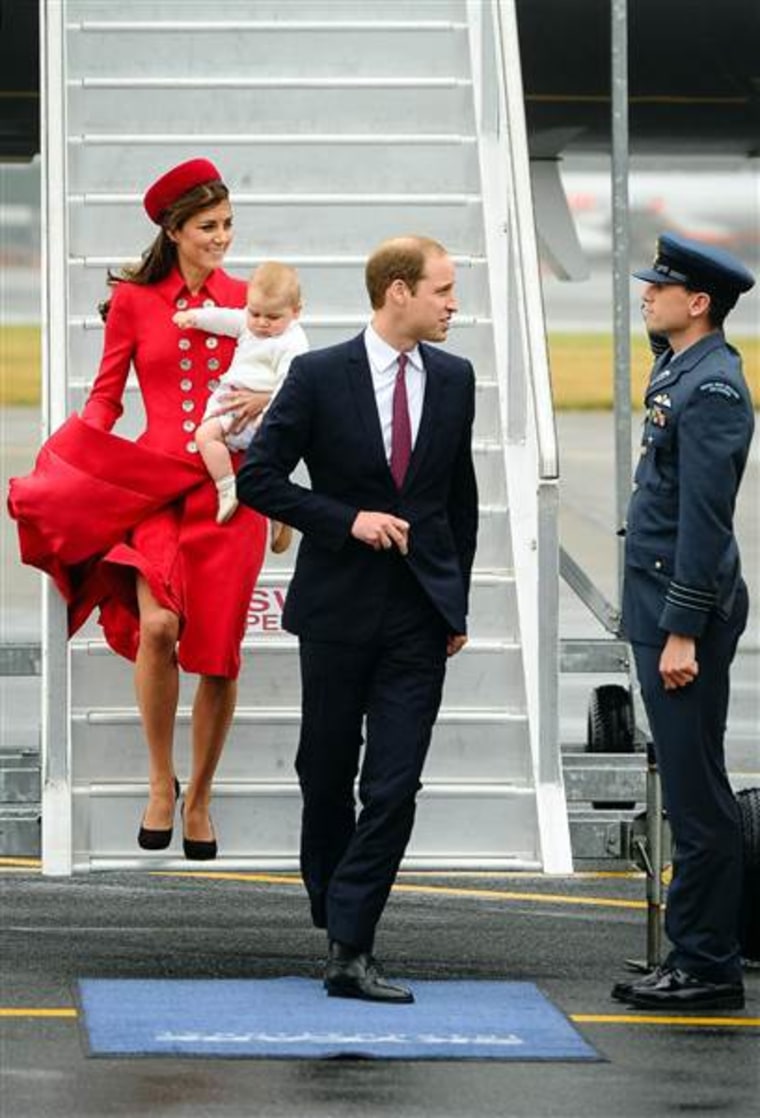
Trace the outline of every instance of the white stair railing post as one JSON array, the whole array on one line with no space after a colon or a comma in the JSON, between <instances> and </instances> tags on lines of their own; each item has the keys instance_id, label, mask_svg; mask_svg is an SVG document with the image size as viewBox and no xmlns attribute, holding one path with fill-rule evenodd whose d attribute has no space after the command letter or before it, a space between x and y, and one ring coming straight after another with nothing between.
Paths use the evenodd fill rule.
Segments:
<instances>
[{"instance_id":1,"label":"white stair railing post","mask_svg":"<svg viewBox=\"0 0 760 1118\"><path fill-rule=\"evenodd\" d=\"M42 391L43 433L46 438L66 418L68 349L67 298L66 129L65 0L40 0L40 36L43 109L42 118ZM48 875L70 875L73 862L70 702L70 674L66 606L51 580L44 578L42 598L41 749L42 785L42 869Z\"/></svg>"},{"instance_id":2,"label":"white stair railing post","mask_svg":"<svg viewBox=\"0 0 760 1118\"><path fill-rule=\"evenodd\" d=\"M559 630L558 461L533 208L515 0L497 0L484 8L482 82L492 77L497 83L497 147L502 198L488 186L491 169L484 167L483 199L496 346L497 377L500 385L511 529L542 862L546 872L571 872L572 864L568 818L563 783L559 736ZM482 124L490 118L483 111L478 141L487 152L495 143ZM507 237L497 246L488 230L500 219ZM505 347L499 344L499 317L506 319L508 334ZM494 93L484 88L479 97L482 106L490 105Z\"/></svg>"}]
</instances>

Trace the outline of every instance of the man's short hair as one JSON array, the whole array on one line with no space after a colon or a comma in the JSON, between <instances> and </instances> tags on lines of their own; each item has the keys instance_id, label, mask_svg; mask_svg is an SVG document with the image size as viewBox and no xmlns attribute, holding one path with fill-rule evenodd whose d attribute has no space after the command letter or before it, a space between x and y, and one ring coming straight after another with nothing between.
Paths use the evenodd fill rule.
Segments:
<instances>
[{"instance_id":1,"label":"man's short hair","mask_svg":"<svg viewBox=\"0 0 760 1118\"><path fill-rule=\"evenodd\" d=\"M448 255L445 247L431 238L415 235L410 235L390 239L383 242L372 252L366 264L365 275L366 285L372 308L377 310L383 307L388 289L396 280L402 280L414 295L417 285L424 275L427 258L431 255Z\"/></svg>"},{"instance_id":2,"label":"man's short hair","mask_svg":"<svg viewBox=\"0 0 760 1118\"><path fill-rule=\"evenodd\" d=\"M739 296L735 293L706 291L705 294L709 295L710 303L707 313L708 321L713 329L721 329L728 314L736 304ZM698 293L704 290L690 283L685 285L687 291L691 293Z\"/></svg>"}]
</instances>

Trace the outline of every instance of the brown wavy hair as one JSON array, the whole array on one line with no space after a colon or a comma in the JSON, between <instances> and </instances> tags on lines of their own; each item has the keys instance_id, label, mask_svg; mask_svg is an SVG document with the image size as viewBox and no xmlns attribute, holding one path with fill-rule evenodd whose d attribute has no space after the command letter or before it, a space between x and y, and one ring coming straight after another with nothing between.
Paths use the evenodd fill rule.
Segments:
<instances>
[{"instance_id":1,"label":"brown wavy hair","mask_svg":"<svg viewBox=\"0 0 760 1118\"><path fill-rule=\"evenodd\" d=\"M168 234L180 230L187 220L202 211L213 207L229 198L229 189L220 179L197 186L186 192L166 209L161 217L161 227L155 239L143 253L139 262L126 265L118 272L109 271L107 275L108 286L112 288L123 281L142 285L149 285L161 282L177 264L177 247ZM98 305L98 311L105 322L111 301L109 298Z\"/></svg>"}]
</instances>

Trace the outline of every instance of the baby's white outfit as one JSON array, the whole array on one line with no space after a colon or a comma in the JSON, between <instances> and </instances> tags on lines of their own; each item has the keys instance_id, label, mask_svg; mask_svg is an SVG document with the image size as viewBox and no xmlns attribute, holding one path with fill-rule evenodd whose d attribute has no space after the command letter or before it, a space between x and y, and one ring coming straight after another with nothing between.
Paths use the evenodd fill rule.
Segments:
<instances>
[{"instance_id":1,"label":"baby's white outfit","mask_svg":"<svg viewBox=\"0 0 760 1118\"><path fill-rule=\"evenodd\" d=\"M209 397L203 419L207 419L225 403L225 398L231 389L239 388L276 393L283 381L294 357L308 351L309 345L305 332L297 321L293 321L281 335L265 338L256 337L246 326L246 311L242 309L213 307L194 309L194 326L207 332L234 337L238 339L232 362ZM232 434L229 429L235 418L234 411L216 416L225 432L225 443L232 450L245 450L261 422L262 414L238 432Z\"/></svg>"}]
</instances>

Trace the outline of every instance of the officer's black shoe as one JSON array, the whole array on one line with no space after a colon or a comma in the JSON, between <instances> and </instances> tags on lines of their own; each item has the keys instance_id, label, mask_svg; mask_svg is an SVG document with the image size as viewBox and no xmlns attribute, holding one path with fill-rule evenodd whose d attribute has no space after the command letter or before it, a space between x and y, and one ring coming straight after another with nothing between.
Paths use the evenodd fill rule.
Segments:
<instances>
[{"instance_id":1,"label":"officer's black shoe","mask_svg":"<svg viewBox=\"0 0 760 1118\"><path fill-rule=\"evenodd\" d=\"M656 984L659 980L663 973L664 967L658 966L653 970L645 974L639 974L628 979L628 980L615 983L611 992L611 997L615 1000L623 1002L627 1002L630 994L634 987L650 986Z\"/></svg>"},{"instance_id":2,"label":"officer's black shoe","mask_svg":"<svg viewBox=\"0 0 760 1118\"><path fill-rule=\"evenodd\" d=\"M390 983L382 977L376 960L367 952L359 952L336 941L332 941L325 971L324 986L329 996L360 999L388 1004L408 1004L414 1002L414 996L408 988Z\"/></svg>"},{"instance_id":3,"label":"officer's black shoe","mask_svg":"<svg viewBox=\"0 0 760 1118\"><path fill-rule=\"evenodd\" d=\"M633 984L624 999L630 1006L642 1009L663 1010L740 1009L744 1007L744 990L741 982L729 983L711 982L677 968L659 968L661 969Z\"/></svg>"}]
</instances>

